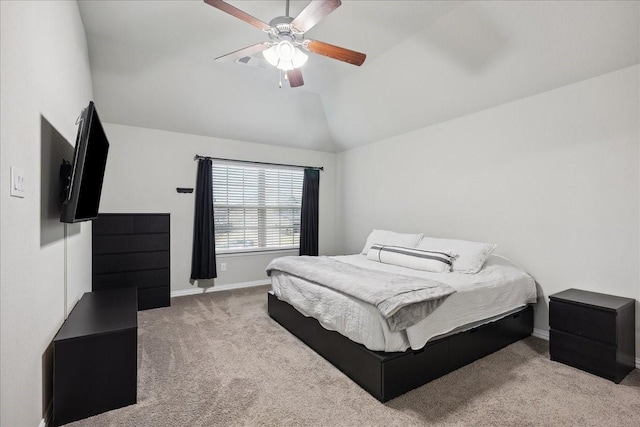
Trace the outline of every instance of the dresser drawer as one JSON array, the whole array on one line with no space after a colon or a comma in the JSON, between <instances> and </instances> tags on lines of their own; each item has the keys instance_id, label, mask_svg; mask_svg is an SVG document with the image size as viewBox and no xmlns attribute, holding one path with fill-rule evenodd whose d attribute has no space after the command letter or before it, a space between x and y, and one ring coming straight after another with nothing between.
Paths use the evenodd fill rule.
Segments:
<instances>
[{"instance_id":1,"label":"dresser drawer","mask_svg":"<svg viewBox=\"0 0 640 427\"><path fill-rule=\"evenodd\" d=\"M121 235L117 234L111 235L95 235L92 240L93 255L142 252L161 251L170 251L170 237L169 233L157 233L155 234L131 234Z\"/></svg>"},{"instance_id":2,"label":"dresser drawer","mask_svg":"<svg viewBox=\"0 0 640 427\"><path fill-rule=\"evenodd\" d=\"M134 231L136 234L153 233L159 233L168 232L170 228L170 219L169 215L159 214L142 214L134 216Z\"/></svg>"},{"instance_id":3,"label":"dresser drawer","mask_svg":"<svg viewBox=\"0 0 640 427\"><path fill-rule=\"evenodd\" d=\"M156 252L143 252L128 254L111 254L93 255L93 276L100 274L107 273L116 273L134 271L161 269L169 268L170 264L170 255L169 251L160 251Z\"/></svg>"},{"instance_id":4,"label":"dresser drawer","mask_svg":"<svg viewBox=\"0 0 640 427\"><path fill-rule=\"evenodd\" d=\"M612 380L616 378L616 349L615 347L585 338L557 331L552 329L550 332L550 352L551 360L555 360Z\"/></svg>"},{"instance_id":5,"label":"dresser drawer","mask_svg":"<svg viewBox=\"0 0 640 427\"><path fill-rule=\"evenodd\" d=\"M170 271L168 267L163 269L136 271L113 273L93 274L93 290L102 290L129 287L143 288L165 286L170 287Z\"/></svg>"},{"instance_id":6,"label":"dresser drawer","mask_svg":"<svg viewBox=\"0 0 640 427\"><path fill-rule=\"evenodd\" d=\"M170 290L169 285L165 287L138 288L138 310L144 310L153 308L170 306Z\"/></svg>"},{"instance_id":7,"label":"dresser drawer","mask_svg":"<svg viewBox=\"0 0 640 427\"><path fill-rule=\"evenodd\" d=\"M616 312L575 304L551 300L549 314L549 322L551 329L565 332L600 341L600 342L612 345L616 345L617 341L616 332Z\"/></svg>"},{"instance_id":8,"label":"dresser drawer","mask_svg":"<svg viewBox=\"0 0 640 427\"><path fill-rule=\"evenodd\" d=\"M133 216L106 214L100 214L97 219L92 222L92 231L93 235L116 234L130 234L134 232L134 221Z\"/></svg>"}]
</instances>

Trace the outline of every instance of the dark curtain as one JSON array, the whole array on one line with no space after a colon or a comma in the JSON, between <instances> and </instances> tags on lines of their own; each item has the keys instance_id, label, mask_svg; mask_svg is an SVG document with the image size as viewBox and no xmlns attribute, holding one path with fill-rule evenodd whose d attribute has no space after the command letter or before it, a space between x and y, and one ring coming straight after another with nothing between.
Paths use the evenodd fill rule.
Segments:
<instances>
[{"instance_id":1,"label":"dark curtain","mask_svg":"<svg viewBox=\"0 0 640 427\"><path fill-rule=\"evenodd\" d=\"M318 256L318 247L319 191L320 170L307 167L304 171L304 176L302 196L300 235L300 255L307 255Z\"/></svg>"},{"instance_id":2,"label":"dark curtain","mask_svg":"<svg viewBox=\"0 0 640 427\"><path fill-rule=\"evenodd\" d=\"M217 278L215 252L214 219L213 205L212 172L212 161L209 159L199 159L198 163L195 202L194 228L193 241L191 275L192 280Z\"/></svg>"}]
</instances>

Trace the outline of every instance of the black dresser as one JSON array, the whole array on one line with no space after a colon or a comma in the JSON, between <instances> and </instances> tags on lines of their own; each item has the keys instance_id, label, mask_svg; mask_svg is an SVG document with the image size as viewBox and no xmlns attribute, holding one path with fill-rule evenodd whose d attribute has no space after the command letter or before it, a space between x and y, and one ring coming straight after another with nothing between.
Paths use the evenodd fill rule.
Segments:
<instances>
[{"instance_id":1,"label":"black dresser","mask_svg":"<svg viewBox=\"0 0 640 427\"><path fill-rule=\"evenodd\" d=\"M170 306L170 214L100 214L98 218L92 222L92 287L93 291L127 287L135 287L138 292L138 310Z\"/></svg>"},{"instance_id":2,"label":"black dresser","mask_svg":"<svg viewBox=\"0 0 640 427\"><path fill-rule=\"evenodd\" d=\"M550 353L551 359L583 370L618 383L635 367L635 300L633 299L574 289L570 289L550 296L549 322L550 326Z\"/></svg>"}]
</instances>

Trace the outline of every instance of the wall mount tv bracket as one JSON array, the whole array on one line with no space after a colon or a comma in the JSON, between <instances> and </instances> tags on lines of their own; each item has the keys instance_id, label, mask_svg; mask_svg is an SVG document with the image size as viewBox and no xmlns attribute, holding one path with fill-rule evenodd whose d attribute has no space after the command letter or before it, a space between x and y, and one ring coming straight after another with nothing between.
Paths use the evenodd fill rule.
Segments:
<instances>
[{"instance_id":1,"label":"wall mount tv bracket","mask_svg":"<svg viewBox=\"0 0 640 427\"><path fill-rule=\"evenodd\" d=\"M72 166L70 162L64 159L63 158L60 168L59 172L60 184L60 191L59 195L61 203L65 201L69 196L70 186L71 184Z\"/></svg>"}]
</instances>

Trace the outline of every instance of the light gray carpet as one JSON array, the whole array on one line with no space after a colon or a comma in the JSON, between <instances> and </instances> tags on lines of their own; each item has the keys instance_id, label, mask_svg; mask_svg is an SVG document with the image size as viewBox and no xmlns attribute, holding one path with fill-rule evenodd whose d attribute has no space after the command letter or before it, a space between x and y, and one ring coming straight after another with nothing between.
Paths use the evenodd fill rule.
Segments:
<instances>
[{"instance_id":1,"label":"light gray carpet","mask_svg":"<svg viewBox=\"0 0 640 427\"><path fill-rule=\"evenodd\" d=\"M70 424L74 426L203 426L256 425L282 426L295 425L314 426L501 425L525 425L640 426L640 371L634 370L620 385L549 360L547 342L530 337L384 404L380 403L274 321L267 314L266 299L267 286L172 299L172 307L139 312L138 404Z\"/></svg>"}]
</instances>

